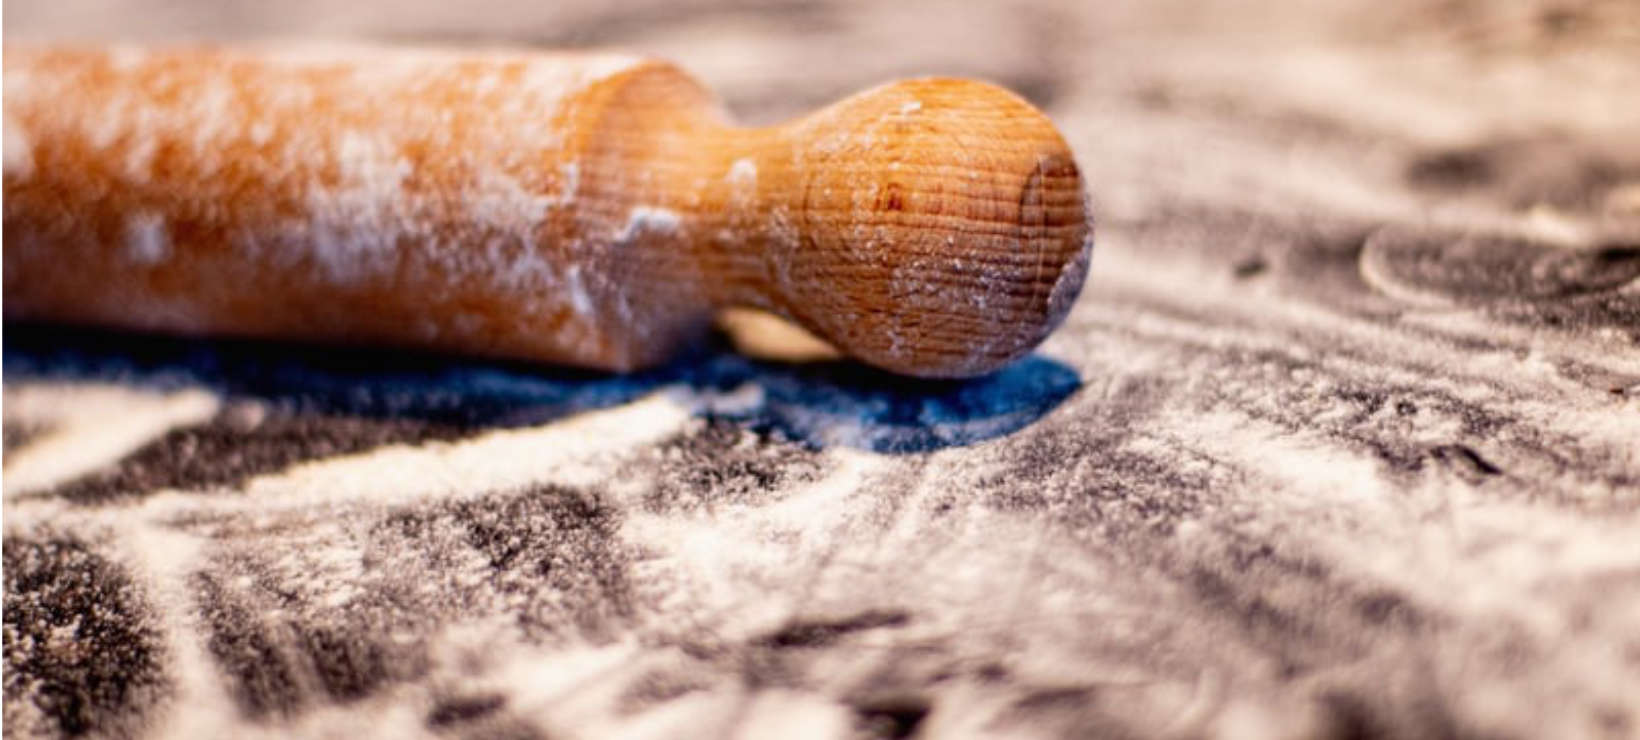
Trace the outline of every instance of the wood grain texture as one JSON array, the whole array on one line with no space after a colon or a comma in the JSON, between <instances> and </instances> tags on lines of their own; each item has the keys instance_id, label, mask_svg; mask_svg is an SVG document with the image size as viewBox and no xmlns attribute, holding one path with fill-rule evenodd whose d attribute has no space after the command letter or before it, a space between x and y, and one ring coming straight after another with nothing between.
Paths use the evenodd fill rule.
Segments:
<instances>
[{"instance_id":1,"label":"wood grain texture","mask_svg":"<svg viewBox=\"0 0 1640 740\"><path fill-rule=\"evenodd\" d=\"M6 733L168 737L639 738L1567 738L1629 740L1640 726L1640 373L1640 113L1631 102L1640 65L1640 9L1626 0L1107 0L1103 2L743 0L272 4L256 0L114 6L111 0L12 0L5 33L38 38L343 33L419 42L616 45L661 53L702 76L742 121L770 123L801 115L881 80L942 73L997 81L1050 114L1076 153L1100 220L1087 285L1062 326L1029 357L971 382L915 382L848 363L762 364L718 345L656 371L622 375L258 341L190 341L8 324L5 339Z\"/></svg>"},{"instance_id":2,"label":"wood grain texture","mask_svg":"<svg viewBox=\"0 0 1640 740\"><path fill-rule=\"evenodd\" d=\"M670 64L608 55L368 49L47 49L7 52L6 309L11 316L191 333L372 342L621 370L656 365L699 338L720 306L764 308L796 321L858 359L905 374L955 378L990 372L1033 349L1066 315L1084 277L1090 240L1081 182L1065 141L1041 113L1006 91L977 82L929 78L876 88L784 126L735 128L710 93Z\"/></svg>"}]
</instances>

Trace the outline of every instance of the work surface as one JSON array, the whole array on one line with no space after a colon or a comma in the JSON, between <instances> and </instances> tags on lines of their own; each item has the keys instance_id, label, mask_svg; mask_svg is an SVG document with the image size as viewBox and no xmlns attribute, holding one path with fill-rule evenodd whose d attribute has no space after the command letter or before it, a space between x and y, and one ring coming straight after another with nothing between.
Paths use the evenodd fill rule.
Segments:
<instances>
[{"instance_id":1,"label":"work surface","mask_svg":"<svg viewBox=\"0 0 1640 740\"><path fill-rule=\"evenodd\" d=\"M237 2L122 10L83 0L7 4L7 37L347 35L470 43L618 44L682 61L752 120L773 121L885 79L928 72L980 76L1016 88L1063 127L1093 188L1097 241L1086 290L1064 327L1031 358L994 377L965 384L910 384L846 365L786 366L748 361L715 346L655 373L623 377L351 350L177 340L8 325L5 350L5 731L7 735L449 737L1227 736L1633 737L1640 734L1640 127L1640 8L1629 2L1108 3L1097 8L985 5L958 11L933 2L654 3L615 12L599 4L284 4Z\"/></svg>"}]
</instances>

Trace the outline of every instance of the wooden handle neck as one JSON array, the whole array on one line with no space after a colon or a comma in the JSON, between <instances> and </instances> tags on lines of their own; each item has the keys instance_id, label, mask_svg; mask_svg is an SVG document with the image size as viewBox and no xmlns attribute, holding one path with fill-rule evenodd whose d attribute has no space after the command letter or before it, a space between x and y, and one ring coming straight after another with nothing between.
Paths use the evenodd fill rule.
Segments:
<instances>
[{"instance_id":1,"label":"wooden handle neck","mask_svg":"<svg viewBox=\"0 0 1640 740\"><path fill-rule=\"evenodd\" d=\"M664 268L653 281L633 281L705 306L745 305L771 310L801 324L854 357L897 372L942 377L975 375L995 369L1029 351L1063 319L1085 276L1089 230L1080 175L1064 141L1044 115L1013 94L981 82L949 79L906 80L866 91L798 120L767 128L736 128L701 86L669 68L638 74L611 99L610 115L628 116L639 123L604 123L605 155L616 153L622 162L605 162L599 171L622 173L623 182L600 185L625 189L630 206L603 226L630 237L650 226L638 264Z\"/></svg>"}]
</instances>

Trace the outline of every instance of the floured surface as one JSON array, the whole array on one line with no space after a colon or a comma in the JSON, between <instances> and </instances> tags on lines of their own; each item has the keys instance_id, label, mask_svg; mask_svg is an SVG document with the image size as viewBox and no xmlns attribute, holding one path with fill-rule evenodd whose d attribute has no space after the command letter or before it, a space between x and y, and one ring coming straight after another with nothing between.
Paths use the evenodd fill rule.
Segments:
<instances>
[{"instance_id":1,"label":"floured surface","mask_svg":"<svg viewBox=\"0 0 1640 740\"><path fill-rule=\"evenodd\" d=\"M1099 3L1099 8L812 3L747 7L701 1L644 22L589 2L482 12L401 3L384 16L202 15L223 35L343 28L430 41L473 37L624 44L677 58L753 118L777 118L899 74L958 73L989 77L1030 95L1062 125L1090 182L1099 226L1086 289L1063 328L1028 361L974 384L907 384L838 364L796 368L749 362L716 348L663 371L628 377L250 343L191 343L9 326L5 349L6 732L11 735L478 737L727 736L1636 737L1640 727L1640 144L1634 142L1638 15L1627 2L1454 4L1294 3ZM163 21L11 3L7 33L153 33ZM133 258L164 253L150 224L132 213Z\"/></svg>"}]
</instances>

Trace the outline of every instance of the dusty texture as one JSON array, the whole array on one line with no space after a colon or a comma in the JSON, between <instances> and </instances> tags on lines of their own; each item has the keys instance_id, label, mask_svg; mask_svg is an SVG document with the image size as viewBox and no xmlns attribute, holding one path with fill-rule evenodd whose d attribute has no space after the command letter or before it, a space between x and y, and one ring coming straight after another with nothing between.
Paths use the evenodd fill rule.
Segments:
<instances>
[{"instance_id":1,"label":"dusty texture","mask_svg":"<svg viewBox=\"0 0 1640 740\"><path fill-rule=\"evenodd\" d=\"M970 383L912 384L841 363L796 367L751 362L715 346L656 372L620 378L522 366L244 342L201 343L10 325L5 338L6 733L130 736L633 737L1634 737L1640 733L1640 148L1636 140L1640 18L1632 2L1152 2L1040 5L653 2L619 11L594 2L473 6L208 3L190 10L100 10L61 1L6 5L8 35L366 33L397 39L620 44L678 58L752 120L775 120L892 76L937 72L982 75L1018 89L1056 118L1090 180L1100 231L1083 297L1039 353L995 376Z\"/></svg>"},{"instance_id":2,"label":"dusty texture","mask_svg":"<svg viewBox=\"0 0 1640 740\"><path fill-rule=\"evenodd\" d=\"M947 378L980 376L1030 353L1063 320L1084 284L1090 241L1085 189L1065 142L1044 114L1007 90L971 80L926 77L878 86L781 126L739 128L701 84L666 62L606 53L366 44L94 45L47 43L7 49L5 57L5 309L8 319L83 323L187 335L368 343L622 371L658 366L704 333L718 307L760 308L799 322L857 360L908 375Z\"/></svg>"}]
</instances>

